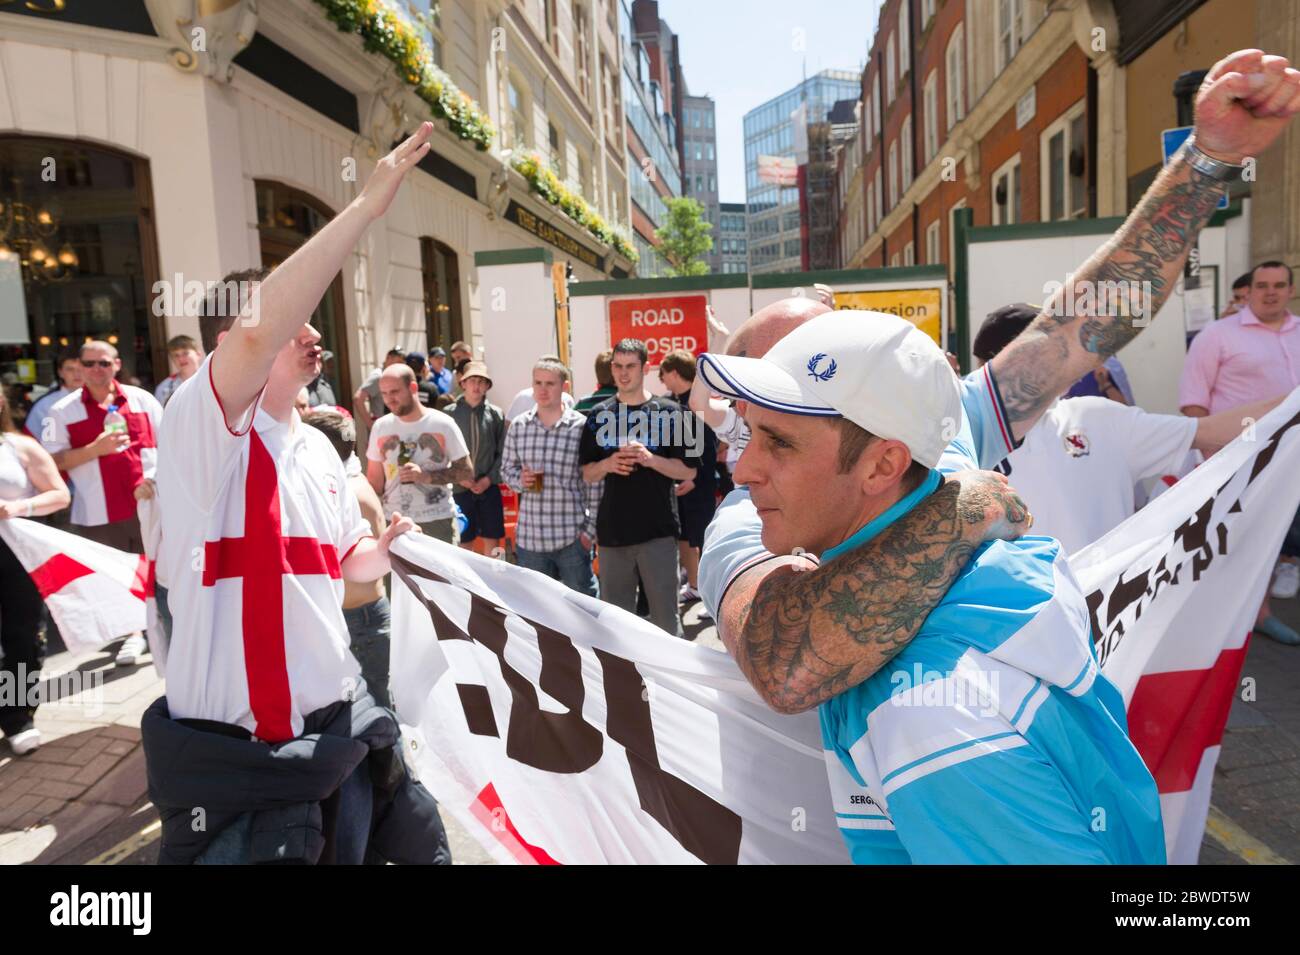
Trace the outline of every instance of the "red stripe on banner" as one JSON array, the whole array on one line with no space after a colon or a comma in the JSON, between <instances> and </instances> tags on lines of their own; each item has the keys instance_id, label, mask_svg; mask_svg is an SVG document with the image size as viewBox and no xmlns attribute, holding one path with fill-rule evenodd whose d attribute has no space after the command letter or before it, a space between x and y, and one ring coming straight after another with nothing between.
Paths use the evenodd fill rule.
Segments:
<instances>
[{"instance_id":1,"label":"red stripe on banner","mask_svg":"<svg viewBox=\"0 0 1300 955\"><path fill-rule=\"evenodd\" d=\"M1223 650L1212 667L1206 669L1147 674L1139 679L1127 710L1130 736L1156 780L1160 793L1190 791L1206 748L1220 744L1249 643L1249 637L1241 648Z\"/></svg>"},{"instance_id":2,"label":"red stripe on banner","mask_svg":"<svg viewBox=\"0 0 1300 955\"><path fill-rule=\"evenodd\" d=\"M470 808L474 816L497 837L504 847L514 855L517 861L526 864L561 865L543 849L530 844L519 834L502 804L493 784L489 782L479 793Z\"/></svg>"},{"instance_id":3,"label":"red stripe on banner","mask_svg":"<svg viewBox=\"0 0 1300 955\"><path fill-rule=\"evenodd\" d=\"M132 585L130 589L132 594L142 600L155 596L155 585L156 563L143 555L140 555Z\"/></svg>"},{"instance_id":4,"label":"red stripe on banner","mask_svg":"<svg viewBox=\"0 0 1300 955\"><path fill-rule=\"evenodd\" d=\"M42 597L46 599L60 591L71 582L94 573L92 569L80 563L66 554L61 553L55 555L29 573Z\"/></svg>"}]
</instances>

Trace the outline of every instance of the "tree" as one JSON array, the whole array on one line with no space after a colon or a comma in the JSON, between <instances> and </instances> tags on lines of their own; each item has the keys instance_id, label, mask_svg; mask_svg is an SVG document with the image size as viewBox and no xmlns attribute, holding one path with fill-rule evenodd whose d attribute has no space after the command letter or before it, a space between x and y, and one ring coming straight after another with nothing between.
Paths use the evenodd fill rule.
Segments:
<instances>
[{"instance_id":1,"label":"tree","mask_svg":"<svg viewBox=\"0 0 1300 955\"><path fill-rule=\"evenodd\" d=\"M713 225L702 219L703 207L697 200L687 197L678 197L666 201L668 216L666 222L655 231L660 243L658 250L668 264L667 273L673 277L709 274L709 266L702 258L714 247L710 233Z\"/></svg>"}]
</instances>

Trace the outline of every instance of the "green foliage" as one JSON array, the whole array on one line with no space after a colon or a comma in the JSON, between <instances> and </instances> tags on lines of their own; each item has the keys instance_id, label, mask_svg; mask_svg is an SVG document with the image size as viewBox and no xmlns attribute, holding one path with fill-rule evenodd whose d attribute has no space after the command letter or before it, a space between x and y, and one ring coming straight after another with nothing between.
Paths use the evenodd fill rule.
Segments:
<instances>
[{"instance_id":1,"label":"green foliage","mask_svg":"<svg viewBox=\"0 0 1300 955\"><path fill-rule=\"evenodd\" d=\"M660 242L658 250L668 264L668 275L676 277L708 274L709 267L702 257L712 250L713 244L711 236L712 225L703 219L703 207L697 200L687 197L678 197L667 201L668 218L655 232Z\"/></svg>"},{"instance_id":2,"label":"green foliage","mask_svg":"<svg viewBox=\"0 0 1300 955\"><path fill-rule=\"evenodd\" d=\"M558 207L568 217L586 230L604 244L612 247L631 262L637 263L638 253L627 238L616 231L593 209L581 195L568 188L556 175L549 165L536 152L512 155L511 164L529 183L532 191L549 203Z\"/></svg>"},{"instance_id":3,"label":"green foliage","mask_svg":"<svg viewBox=\"0 0 1300 955\"><path fill-rule=\"evenodd\" d=\"M341 32L358 33L367 52L382 54L393 63L397 74L414 88L416 95L426 102L435 118L444 120L455 135L474 144L479 151L488 151L495 135L493 126L478 104L456 86L447 74L434 64L431 51L418 32L383 0L314 0Z\"/></svg>"}]
</instances>

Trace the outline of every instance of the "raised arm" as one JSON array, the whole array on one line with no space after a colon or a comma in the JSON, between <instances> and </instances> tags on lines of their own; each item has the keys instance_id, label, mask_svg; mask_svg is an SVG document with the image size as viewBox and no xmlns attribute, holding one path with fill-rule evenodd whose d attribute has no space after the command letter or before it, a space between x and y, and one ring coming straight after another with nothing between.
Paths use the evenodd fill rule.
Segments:
<instances>
[{"instance_id":1,"label":"raised arm","mask_svg":"<svg viewBox=\"0 0 1300 955\"><path fill-rule=\"evenodd\" d=\"M1280 395L1275 398L1244 405L1212 415L1194 416L1199 418L1192 447L1207 455L1213 454L1240 436L1256 422L1271 411L1288 396Z\"/></svg>"},{"instance_id":2,"label":"raised arm","mask_svg":"<svg viewBox=\"0 0 1300 955\"><path fill-rule=\"evenodd\" d=\"M785 714L804 711L869 678L912 639L969 559L973 550L986 540L1017 537L1032 522L1023 503L997 472L970 471L948 477L942 487L866 546L851 551L815 570L798 556L762 563L739 575L725 593L718 615L720 637L749 681L769 706Z\"/></svg>"},{"instance_id":3,"label":"raised arm","mask_svg":"<svg viewBox=\"0 0 1300 955\"><path fill-rule=\"evenodd\" d=\"M1133 339L1154 317L1171 293L1197 235L1211 217L1226 184L1194 168L1186 146L1164 168L1119 231L1072 276L1030 326L991 362L1015 438L1023 437L1051 403L1081 377ZM1193 138L1197 147L1212 159L1236 165L1266 149L1300 108L1300 72L1290 68L1285 58L1245 49L1222 60L1209 71L1197 95Z\"/></svg>"},{"instance_id":4,"label":"raised arm","mask_svg":"<svg viewBox=\"0 0 1300 955\"><path fill-rule=\"evenodd\" d=\"M266 382L277 353L305 324L366 228L386 211L405 175L428 153L432 124L428 122L379 162L359 196L260 283L258 292L244 306L240 317L213 355L211 369L216 392L220 395L228 424L238 422Z\"/></svg>"}]
</instances>

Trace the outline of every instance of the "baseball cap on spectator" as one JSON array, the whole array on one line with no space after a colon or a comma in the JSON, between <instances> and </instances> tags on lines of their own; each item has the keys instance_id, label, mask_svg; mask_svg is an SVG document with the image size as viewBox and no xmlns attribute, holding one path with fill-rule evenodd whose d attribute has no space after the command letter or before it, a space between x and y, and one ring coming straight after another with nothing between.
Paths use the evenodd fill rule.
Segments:
<instances>
[{"instance_id":1,"label":"baseball cap on spectator","mask_svg":"<svg viewBox=\"0 0 1300 955\"><path fill-rule=\"evenodd\" d=\"M1001 307L988 314L979 329L972 345L972 354L982 362L988 362L1014 340L1043 311L1041 306L1024 303L1018 303Z\"/></svg>"},{"instance_id":2,"label":"baseball cap on spectator","mask_svg":"<svg viewBox=\"0 0 1300 955\"><path fill-rule=\"evenodd\" d=\"M441 347L434 347L429 354L430 357L446 357L446 351Z\"/></svg>"},{"instance_id":3,"label":"baseball cap on spectator","mask_svg":"<svg viewBox=\"0 0 1300 955\"><path fill-rule=\"evenodd\" d=\"M416 372L423 370L426 364L426 357L423 352L414 351L406 354L405 359L406 363Z\"/></svg>"},{"instance_id":4,"label":"baseball cap on spectator","mask_svg":"<svg viewBox=\"0 0 1300 955\"><path fill-rule=\"evenodd\" d=\"M871 434L906 444L914 461L935 468L948 442L946 422L960 421L962 412L958 384L944 355L932 339L911 323L886 313L849 310L821 314L793 330L770 349L762 359L704 353L698 360L698 370L712 391L782 413L823 417L845 417Z\"/></svg>"},{"instance_id":5,"label":"baseball cap on spectator","mask_svg":"<svg viewBox=\"0 0 1300 955\"><path fill-rule=\"evenodd\" d=\"M488 372L487 365L483 362L470 360L465 363L463 370L460 372L462 382L474 377L480 377L487 381L488 387L492 388L492 380Z\"/></svg>"}]
</instances>

